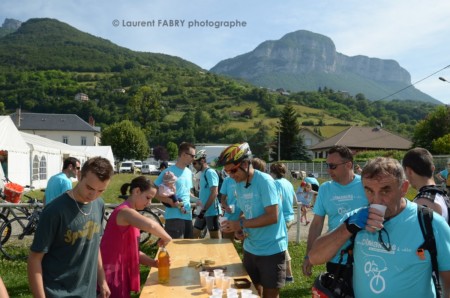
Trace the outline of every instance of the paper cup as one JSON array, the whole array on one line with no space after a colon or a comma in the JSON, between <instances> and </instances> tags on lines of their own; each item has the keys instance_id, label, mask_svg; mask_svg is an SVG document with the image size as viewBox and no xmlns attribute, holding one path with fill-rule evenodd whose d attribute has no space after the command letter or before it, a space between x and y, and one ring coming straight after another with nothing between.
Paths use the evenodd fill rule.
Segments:
<instances>
[{"instance_id":1,"label":"paper cup","mask_svg":"<svg viewBox=\"0 0 450 298\"><path fill-rule=\"evenodd\" d=\"M382 213L382 216L384 216L385 212L387 207L385 205L377 204L371 204L370 207L378 210Z\"/></svg>"}]
</instances>

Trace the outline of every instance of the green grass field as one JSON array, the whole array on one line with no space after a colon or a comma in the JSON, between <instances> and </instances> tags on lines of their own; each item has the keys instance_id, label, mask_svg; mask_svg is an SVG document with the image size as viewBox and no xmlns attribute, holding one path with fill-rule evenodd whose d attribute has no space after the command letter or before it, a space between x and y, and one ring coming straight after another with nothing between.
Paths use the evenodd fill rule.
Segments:
<instances>
[{"instance_id":1,"label":"green grass field","mask_svg":"<svg viewBox=\"0 0 450 298\"><path fill-rule=\"evenodd\" d=\"M292 258L292 266L295 282L287 285L282 290L280 296L289 298L300 297L311 297L311 286L315 276L324 270L324 266L318 266L314 267L312 277L304 277L301 270L302 263L306 248L306 242L303 241L298 244L294 242L289 242L289 251ZM28 285L26 266L26 261L11 261L6 259L0 255L0 274L8 290L10 297L32 297ZM116 174L113 178L107 190L103 196L104 200L109 203L117 203L122 200L117 198L120 193L120 188L122 184L130 181L134 176L131 174ZM141 285L143 285L150 269L146 267L141 267ZM42 198L43 194L41 191L37 190L30 193L32 197ZM414 197L415 190L410 189L407 195L410 199ZM150 249L145 252L152 256L156 254L156 249ZM298 180L293 180L294 187L297 189L299 182ZM241 248L237 243L237 251L241 252ZM150 180L156 177L149 176ZM139 297L138 294L133 297Z\"/></svg>"}]
</instances>

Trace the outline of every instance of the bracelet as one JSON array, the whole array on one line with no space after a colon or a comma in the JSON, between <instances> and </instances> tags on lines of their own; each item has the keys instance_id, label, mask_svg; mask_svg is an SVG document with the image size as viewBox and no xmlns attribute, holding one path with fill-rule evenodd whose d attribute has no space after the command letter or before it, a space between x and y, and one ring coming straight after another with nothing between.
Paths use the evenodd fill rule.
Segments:
<instances>
[{"instance_id":1,"label":"bracelet","mask_svg":"<svg viewBox=\"0 0 450 298\"><path fill-rule=\"evenodd\" d=\"M307 256L306 254L304 257L304 260L308 260L309 258L308 254Z\"/></svg>"},{"instance_id":2,"label":"bracelet","mask_svg":"<svg viewBox=\"0 0 450 298\"><path fill-rule=\"evenodd\" d=\"M244 224L244 220L242 217L239 221L241 229L244 229L243 222Z\"/></svg>"}]
</instances>

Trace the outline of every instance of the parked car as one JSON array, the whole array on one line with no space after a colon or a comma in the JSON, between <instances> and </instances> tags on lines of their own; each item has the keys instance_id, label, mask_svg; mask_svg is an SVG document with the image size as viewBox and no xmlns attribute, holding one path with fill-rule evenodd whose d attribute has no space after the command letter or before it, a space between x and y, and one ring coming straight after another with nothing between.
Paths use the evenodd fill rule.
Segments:
<instances>
[{"instance_id":1,"label":"parked car","mask_svg":"<svg viewBox=\"0 0 450 298\"><path fill-rule=\"evenodd\" d=\"M121 163L119 169L119 173L135 173L135 166L133 161L125 161Z\"/></svg>"},{"instance_id":2,"label":"parked car","mask_svg":"<svg viewBox=\"0 0 450 298\"><path fill-rule=\"evenodd\" d=\"M135 167L139 168L137 169L142 169L143 165L142 161L138 160L134 160L133 162L134 162Z\"/></svg>"}]
</instances>

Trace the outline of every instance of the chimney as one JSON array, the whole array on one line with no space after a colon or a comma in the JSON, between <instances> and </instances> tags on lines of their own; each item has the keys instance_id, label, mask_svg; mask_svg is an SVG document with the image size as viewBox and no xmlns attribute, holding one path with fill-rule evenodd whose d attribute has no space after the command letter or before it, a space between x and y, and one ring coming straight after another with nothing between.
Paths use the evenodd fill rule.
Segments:
<instances>
[{"instance_id":1,"label":"chimney","mask_svg":"<svg viewBox=\"0 0 450 298\"><path fill-rule=\"evenodd\" d=\"M93 128L95 125L95 120L92 116L91 114L89 117L89 123Z\"/></svg>"},{"instance_id":2,"label":"chimney","mask_svg":"<svg viewBox=\"0 0 450 298\"><path fill-rule=\"evenodd\" d=\"M17 128L20 128L21 122L20 124L21 120L21 108L19 108L21 107L17 108L16 113L16 124Z\"/></svg>"}]
</instances>

